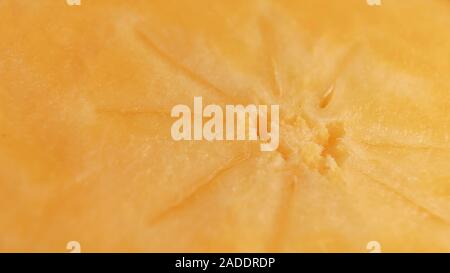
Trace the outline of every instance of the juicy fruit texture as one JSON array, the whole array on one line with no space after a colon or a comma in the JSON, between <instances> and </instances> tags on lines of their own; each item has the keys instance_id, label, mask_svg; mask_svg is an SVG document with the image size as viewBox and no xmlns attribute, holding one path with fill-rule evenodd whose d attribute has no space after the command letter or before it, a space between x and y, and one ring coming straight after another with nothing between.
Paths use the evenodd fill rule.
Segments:
<instances>
[{"instance_id":1,"label":"juicy fruit texture","mask_svg":"<svg viewBox=\"0 0 450 273\"><path fill-rule=\"evenodd\" d=\"M379 241L383 251L450 251L450 62L450 2L437 0L383 1L381 7L368 6L365 0L263 1L160 0L156 1L83 0L80 6L68 6L65 1L47 0L33 1L3 0L0 6L0 251L65 251L66 242L79 241L83 251L255 251L344 251L365 252L368 241ZM272 153L260 152L258 142L174 142L170 136L170 109L177 104L191 104L194 96L202 96L206 104L280 104L280 148Z\"/></svg>"}]
</instances>

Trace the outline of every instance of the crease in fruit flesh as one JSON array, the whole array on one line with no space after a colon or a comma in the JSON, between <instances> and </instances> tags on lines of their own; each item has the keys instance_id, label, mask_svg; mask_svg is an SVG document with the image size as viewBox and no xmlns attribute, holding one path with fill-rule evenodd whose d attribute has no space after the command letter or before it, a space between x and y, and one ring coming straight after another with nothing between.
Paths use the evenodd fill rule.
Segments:
<instances>
[{"instance_id":1,"label":"crease in fruit flesh","mask_svg":"<svg viewBox=\"0 0 450 273\"><path fill-rule=\"evenodd\" d=\"M219 177L223 175L227 172L238 166L252 157L252 153L247 153L233 158L227 162L229 163L224 164L213 171L203 179L201 179L205 181L200 183L193 183L198 185L194 186L191 191L170 206L166 208L161 212L149 220L149 225L154 225L163 220L171 214L181 209L193 201L196 196L203 193L208 191L211 187L213 183L219 179Z\"/></svg>"},{"instance_id":2,"label":"crease in fruit flesh","mask_svg":"<svg viewBox=\"0 0 450 273\"><path fill-rule=\"evenodd\" d=\"M279 250L280 245L283 241L286 228L287 228L290 217L289 212L292 205L293 199L294 199L298 184L298 177L293 173L284 186L283 197L280 202L274 223L272 234L267 243L266 251L273 252Z\"/></svg>"},{"instance_id":3,"label":"crease in fruit flesh","mask_svg":"<svg viewBox=\"0 0 450 273\"><path fill-rule=\"evenodd\" d=\"M331 85L327 91L323 96L322 99L319 104L320 108L324 108L328 106L331 101L332 98L334 94L334 85Z\"/></svg>"},{"instance_id":4,"label":"crease in fruit flesh","mask_svg":"<svg viewBox=\"0 0 450 273\"><path fill-rule=\"evenodd\" d=\"M408 195L408 194L401 191L390 185L370 174L369 172L358 169L355 169L360 172L365 176L379 185L403 199L406 203L411 205L437 221L446 225L450 225L450 221L449 221L448 217L441 215L438 213L420 203L409 196Z\"/></svg>"},{"instance_id":5,"label":"crease in fruit flesh","mask_svg":"<svg viewBox=\"0 0 450 273\"><path fill-rule=\"evenodd\" d=\"M144 46L159 56L165 61L180 71L190 79L196 82L217 94L220 97L225 99L233 104L237 104L237 99L231 96L226 92L215 85L206 79L197 74L193 71L179 62L173 59L170 55L166 53L157 46L146 33L145 33L137 27L133 28L137 38L137 39L141 41Z\"/></svg>"}]
</instances>

